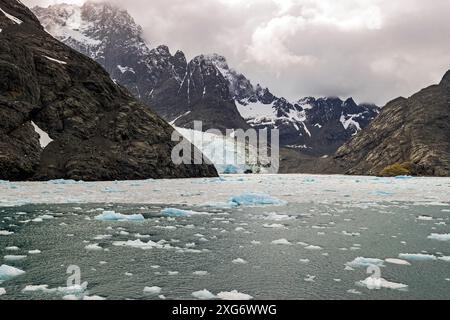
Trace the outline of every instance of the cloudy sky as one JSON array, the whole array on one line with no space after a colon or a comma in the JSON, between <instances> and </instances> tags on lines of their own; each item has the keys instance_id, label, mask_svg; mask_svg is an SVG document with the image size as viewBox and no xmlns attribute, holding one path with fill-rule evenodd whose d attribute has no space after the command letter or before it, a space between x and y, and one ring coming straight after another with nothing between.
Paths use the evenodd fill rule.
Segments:
<instances>
[{"instance_id":1,"label":"cloudy sky","mask_svg":"<svg viewBox=\"0 0 450 320\"><path fill-rule=\"evenodd\" d=\"M374 102L381 105L398 96L408 96L428 85L439 82L441 78L450 67L450 24L448 20L450 9L450 1L446 0L314 0L126 0L110 0L125 7L144 28L146 37L151 45L167 44L174 53L178 48L191 57L201 53L218 53L226 56L231 66L243 73L255 83L260 83L271 88L274 93L294 100L304 96L329 96L352 97L361 102ZM24 0L27 5L46 5L60 2L81 4L84 0Z\"/></svg>"}]
</instances>

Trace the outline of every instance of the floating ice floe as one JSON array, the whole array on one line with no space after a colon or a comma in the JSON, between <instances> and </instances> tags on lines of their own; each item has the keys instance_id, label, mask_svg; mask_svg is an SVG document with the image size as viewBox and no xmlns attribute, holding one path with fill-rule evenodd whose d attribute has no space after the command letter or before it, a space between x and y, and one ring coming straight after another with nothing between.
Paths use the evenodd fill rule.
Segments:
<instances>
[{"instance_id":1,"label":"floating ice floe","mask_svg":"<svg viewBox=\"0 0 450 320\"><path fill-rule=\"evenodd\" d=\"M437 260L437 257L433 255L427 254L420 254L422 253L415 254L404 253L400 254L399 253L399 258L411 261L433 261Z\"/></svg>"},{"instance_id":2,"label":"floating ice floe","mask_svg":"<svg viewBox=\"0 0 450 320\"><path fill-rule=\"evenodd\" d=\"M386 261L386 262L391 264L400 265L405 265L409 266L411 265L408 261L400 259L390 258L388 258L384 260Z\"/></svg>"},{"instance_id":3,"label":"floating ice floe","mask_svg":"<svg viewBox=\"0 0 450 320\"><path fill-rule=\"evenodd\" d=\"M25 274L25 271L21 270L17 268L6 265L1 265L0 268L0 281L6 281L18 276Z\"/></svg>"},{"instance_id":4,"label":"floating ice floe","mask_svg":"<svg viewBox=\"0 0 450 320\"><path fill-rule=\"evenodd\" d=\"M95 219L101 221L144 221L145 219L143 215L141 214L126 215L119 213L114 212L116 211L105 211L101 214L96 216Z\"/></svg>"},{"instance_id":5,"label":"floating ice floe","mask_svg":"<svg viewBox=\"0 0 450 320\"><path fill-rule=\"evenodd\" d=\"M5 295L6 294L6 290L4 288L0 288L0 296Z\"/></svg>"},{"instance_id":6,"label":"floating ice floe","mask_svg":"<svg viewBox=\"0 0 450 320\"><path fill-rule=\"evenodd\" d=\"M205 212L200 212L189 210L185 210L173 208L166 208L161 211L161 214L168 217L187 217L197 215L211 215L211 213Z\"/></svg>"},{"instance_id":7,"label":"floating ice floe","mask_svg":"<svg viewBox=\"0 0 450 320\"><path fill-rule=\"evenodd\" d=\"M193 292L192 295L195 298L201 300L211 300L216 298L216 296L209 291L205 289L204 290Z\"/></svg>"},{"instance_id":8,"label":"floating ice floe","mask_svg":"<svg viewBox=\"0 0 450 320\"><path fill-rule=\"evenodd\" d=\"M446 262L450 262L450 256L442 256L444 257L439 257L438 259L443 261Z\"/></svg>"},{"instance_id":9,"label":"floating ice floe","mask_svg":"<svg viewBox=\"0 0 450 320\"><path fill-rule=\"evenodd\" d=\"M306 282L315 282L316 276L308 275L306 276L308 277L304 278L305 283Z\"/></svg>"},{"instance_id":10,"label":"floating ice floe","mask_svg":"<svg viewBox=\"0 0 450 320\"><path fill-rule=\"evenodd\" d=\"M74 299L68 299L70 300L77 300L83 297L86 293L87 285L77 285L66 287L51 288L47 285L28 285L21 291L24 293L31 293L40 292L49 294L53 294L55 293L63 295L63 299L67 300L65 296L70 296Z\"/></svg>"},{"instance_id":11,"label":"floating ice floe","mask_svg":"<svg viewBox=\"0 0 450 320\"><path fill-rule=\"evenodd\" d=\"M200 276L204 276L208 275L208 272L206 271L197 271L193 272L193 275Z\"/></svg>"},{"instance_id":12,"label":"floating ice floe","mask_svg":"<svg viewBox=\"0 0 450 320\"><path fill-rule=\"evenodd\" d=\"M240 301L251 300L254 298L253 297L247 294L242 293L237 291L238 290L234 290L230 292L221 292L217 294L217 298L218 298L222 300L233 300Z\"/></svg>"},{"instance_id":13,"label":"floating ice floe","mask_svg":"<svg viewBox=\"0 0 450 320\"><path fill-rule=\"evenodd\" d=\"M19 251L20 249L19 247L15 246L9 246L11 247L6 247L5 250L8 251Z\"/></svg>"},{"instance_id":14,"label":"floating ice floe","mask_svg":"<svg viewBox=\"0 0 450 320\"><path fill-rule=\"evenodd\" d=\"M106 298L96 295L92 295L94 296L85 296L84 295L83 300L90 301L101 301L106 300Z\"/></svg>"},{"instance_id":15,"label":"floating ice floe","mask_svg":"<svg viewBox=\"0 0 450 320\"><path fill-rule=\"evenodd\" d=\"M450 242L450 234L435 234L435 233L428 236L428 239L440 241L445 242Z\"/></svg>"},{"instance_id":16,"label":"floating ice floe","mask_svg":"<svg viewBox=\"0 0 450 320\"><path fill-rule=\"evenodd\" d=\"M284 225L280 224L264 224L263 226L264 228L275 229L286 229L286 227Z\"/></svg>"},{"instance_id":17,"label":"floating ice floe","mask_svg":"<svg viewBox=\"0 0 450 320\"><path fill-rule=\"evenodd\" d=\"M420 216L416 218L418 219L416 220L425 221L433 221L433 217L429 216Z\"/></svg>"},{"instance_id":18,"label":"floating ice floe","mask_svg":"<svg viewBox=\"0 0 450 320\"><path fill-rule=\"evenodd\" d=\"M270 213L260 216L254 216L257 217L262 217L263 220L278 221L283 221L293 220L297 219L293 216L288 215L284 214L280 214L275 212L270 212Z\"/></svg>"},{"instance_id":19,"label":"floating ice floe","mask_svg":"<svg viewBox=\"0 0 450 320\"><path fill-rule=\"evenodd\" d=\"M103 248L97 244L90 244L86 246L85 245L85 249L89 251L103 251Z\"/></svg>"},{"instance_id":20,"label":"floating ice floe","mask_svg":"<svg viewBox=\"0 0 450 320\"><path fill-rule=\"evenodd\" d=\"M308 259L301 259L298 261L304 264L307 264L311 261Z\"/></svg>"},{"instance_id":21,"label":"floating ice floe","mask_svg":"<svg viewBox=\"0 0 450 320\"><path fill-rule=\"evenodd\" d=\"M159 295L161 292L162 290L163 289L157 286L153 286L151 287L145 287L143 291L146 294L155 295Z\"/></svg>"},{"instance_id":22,"label":"floating ice floe","mask_svg":"<svg viewBox=\"0 0 450 320\"><path fill-rule=\"evenodd\" d=\"M279 240L275 240L271 242L272 244L277 245L291 245L293 244L286 239L277 239Z\"/></svg>"},{"instance_id":23,"label":"floating ice floe","mask_svg":"<svg viewBox=\"0 0 450 320\"><path fill-rule=\"evenodd\" d=\"M8 236L13 234L15 233L10 231L4 230L0 230L0 236Z\"/></svg>"},{"instance_id":24,"label":"floating ice floe","mask_svg":"<svg viewBox=\"0 0 450 320\"><path fill-rule=\"evenodd\" d=\"M5 257L4 255L4 260L7 261L18 261L26 259L28 257L25 255L6 255Z\"/></svg>"},{"instance_id":25,"label":"floating ice floe","mask_svg":"<svg viewBox=\"0 0 450 320\"><path fill-rule=\"evenodd\" d=\"M245 264L249 263L245 260L241 258L238 258L234 260L231 262L234 264Z\"/></svg>"},{"instance_id":26,"label":"floating ice floe","mask_svg":"<svg viewBox=\"0 0 450 320\"><path fill-rule=\"evenodd\" d=\"M359 232L355 232L351 233L353 232L342 231L342 234L348 236L355 237L359 237L361 234Z\"/></svg>"},{"instance_id":27,"label":"floating ice floe","mask_svg":"<svg viewBox=\"0 0 450 320\"><path fill-rule=\"evenodd\" d=\"M305 246L305 248L306 250L317 251L323 250L323 248L319 246L313 245L309 245Z\"/></svg>"},{"instance_id":28,"label":"floating ice floe","mask_svg":"<svg viewBox=\"0 0 450 320\"><path fill-rule=\"evenodd\" d=\"M351 290L347 290L347 293L358 295L360 295L363 293L355 289L349 289Z\"/></svg>"},{"instance_id":29,"label":"floating ice floe","mask_svg":"<svg viewBox=\"0 0 450 320\"><path fill-rule=\"evenodd\" d=\"M235 204L238 206L275 206L286 205L286 202L272 197L268 195L264 194L249 193L247 194L243 194L239 196L235 196L230 199L230 202Z\"/></svg>"},{"instance_id":30,"label":"floating ice floe","mask_svg":"<svg viewBox=\"0 0 450 320\"><path fill-rule=\"evenodd\" d=\"M346 266L354 268L366 268L372 266L376 266L380 267L384 266L384 261L380 259L374 258L356 257L353 261L349 262L346 263Z\"/></svg>"},{"instance_id":31,"label":"floating ice floe","mask_svg":"<svg viewBox=\"0 0 450 320\"><path fill-rule=\"evenodd\" d=\"M370 290L378 290L383 288L397 290L404 290L408 288L408 285L397 283L391 282L384 279L371 276L366 279L362 281L358 282L358 284L367 288Z\"/></svg>"}]
</instances>

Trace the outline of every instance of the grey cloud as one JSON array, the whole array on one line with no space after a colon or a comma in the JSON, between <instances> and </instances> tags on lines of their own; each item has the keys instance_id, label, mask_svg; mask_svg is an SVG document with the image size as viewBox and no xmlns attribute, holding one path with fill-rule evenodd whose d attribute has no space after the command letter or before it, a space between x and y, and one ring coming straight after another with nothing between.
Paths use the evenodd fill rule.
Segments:
<instances>
[{"instance_id":1,"label":"grey cloud","mask_svg":"<svg viewBox=\"0 0 450 320\"><path fill-rule=\"evenodd\" d=\"M449 0L435 0L431 3L423 0L323 0L319 1L305 0L136 0L121 1L111 0L129 11L144 28L146 38L151 45L166 44L174 51L178 49L182 50L190 57L203 53L215 52L226 56L231 66L245 74L255 83L259 82L271 88L274 93L294 100L304 96L352 96L361 101L383 104L399 95L408 96L425 86L438 82L446 70L450 69L450 25L448 19L450 4ZM47 5L59 0L27 0L27 4Z\"/></svg>"}]
</instances>

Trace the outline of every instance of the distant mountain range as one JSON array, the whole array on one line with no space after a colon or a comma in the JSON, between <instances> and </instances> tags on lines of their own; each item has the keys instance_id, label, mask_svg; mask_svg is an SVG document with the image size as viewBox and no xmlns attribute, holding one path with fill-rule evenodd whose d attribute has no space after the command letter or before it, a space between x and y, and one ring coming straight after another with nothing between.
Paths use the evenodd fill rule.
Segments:
<instances>
[{"instance_id":1,"label":"distant mountain range","mask_svg":"<svg viewBox=\"0 0 450 320\"><path fill-rule=\"evenodd\" d=\"M211 165L175 165L170 156L175 144L171 139L174 129L155 113L131 95L126 89L114 83L107 72L97 63L57 40L46 32L32 12L18 0L0 0L0 180L35 180L70 179L90 181L107 180L127 180L157 178L217 177L217 170ZM198 150L194 149L195 156L202 156Z\"/></svg>"},{"instance_id":2,"label":"distant mountain range","mask_svg":"<svg viewBox=\"0 0 450 320\"><path fill-rule=\"evenodd\" d=\"M276 128L280 130L281 145L311 156L332 155L336 150L369 124L378 114L380 110L377 106L368 104L358 104L351 98L345 101L338 98L304 98L291 102L284 98L273 95L269 89L254 84L242 74L230 68L225 57L216 54L200 55L188 62L183 52L177 51L173 56L167 46L152 47L144 41L142 29L126 11L106 3L88 2L82 6L60 4L44 8L36 7L32 9L47 31L59 40L100 63L109 73L114 81L124 86L144 103L148 105L167 121L178 127L191 128L194 120L203 120L203 129L221 129Z\"/></svg>"}]
</instances>

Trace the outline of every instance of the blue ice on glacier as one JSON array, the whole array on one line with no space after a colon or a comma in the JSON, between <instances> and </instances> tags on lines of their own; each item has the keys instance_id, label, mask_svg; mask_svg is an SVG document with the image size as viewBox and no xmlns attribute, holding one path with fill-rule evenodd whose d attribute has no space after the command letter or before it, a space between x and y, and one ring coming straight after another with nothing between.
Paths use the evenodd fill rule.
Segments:
<instances>
[{"instance_id":1,"label":"blue ice on glacier","mask_svg":"<svg viewBox=\"0 0 450 320\"><path fill-rule=\"evenodd\" d=\"M268 195L264 194L250 193L246 193L248 194L244 194L237 196L235 196L230 199L231 204L233 204L239 206L256 206L285 205L286 203L287 202L272 197Z\"/></svg>"}]
</instances>

